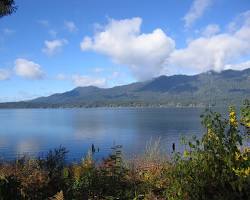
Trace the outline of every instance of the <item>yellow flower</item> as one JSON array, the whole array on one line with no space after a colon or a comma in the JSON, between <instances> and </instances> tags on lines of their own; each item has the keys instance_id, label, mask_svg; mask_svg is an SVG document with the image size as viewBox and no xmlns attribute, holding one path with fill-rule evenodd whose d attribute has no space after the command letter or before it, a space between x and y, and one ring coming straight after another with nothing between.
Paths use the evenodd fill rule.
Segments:
<instances>
[{"instance_id":1,"label":"yellow flower","mask_svg":"<svg viewBox=\"0 0 250 200\"><path fill-rule=\"evenodd\" d=\"M247 147L242 150L244 151L236 152L235 153L235 159L238 160L246 161L250 158L249 157L248 153L250 152L250 148Z\"/></svg>"},{"instance_id":2,"label":"yellow flower","mask_svg":"<svg viewBox=\"0 0 250 200\"><path fill-rule=\"evenodd\" d=\"M240 153L236 152L235 153L235 159L238 160L240 159L241 155Z\"/></svg>"},{"instance_id":3,"label":"yellow flower","mask_svg":"<svg viewBox=\"0 0 250 200\"><path fill-rule=\"evenodd\" d=\"M238 124L236 115L235 108L231 107L230 106L229 112L230 110L229 117L229 121L230 125L236 128L237 128Z\"/></svg>"},{"instance_id":4,"label":"yellow flower","mask_svg":"<svg viewBox=\"0 0 250 200\"><path fill-rule=\"evenodd\" d=\"M186 150L184 150L183 155L184 158L187 158L189 156L189 152Z\"/></svg>"},{"instance_id":5,"label":"yellow flower","mask_svg":"<svg viewBox=\"0 0 250 200\"><path fill-rule=\"evenodd\" d=\"M250 168L249 166L246 170L245 168L245 175L248 176L250 175Z\"/></svg>"},{"instance_id":6,"label":"yellow flower","mask_svg":"<svg viewBox=\"0 0 250 200\"><path fill-rule=\"evenodd\" d=\"M250 167L246 167L248 168L241 168L243 169L237 168L238 169L233 168L233 170L237 176L241 176L246 178L247 177L250 175Z\"/></svg>"},{"instance_id":7,"label":"yellow flower","mask_svg":"<svg viewBox=\"0 0 250 200\"><path fill-rule=\"evenodd\" d=\"M218 141L219 139L217 135L213 132L211 128L208 128L207 133L207 140L211 140L209 141L214 140Z\"/></svg>"},{"instance_id":8,"label":"yellow flower","mask_svg":"<svg viewBox=\"0 0 250 200\"><path fill-rule=\"evenodd\" d=\"M243 151L245 153L250 153L250 147L245 147Z\"/></svg>"}]
</instances>

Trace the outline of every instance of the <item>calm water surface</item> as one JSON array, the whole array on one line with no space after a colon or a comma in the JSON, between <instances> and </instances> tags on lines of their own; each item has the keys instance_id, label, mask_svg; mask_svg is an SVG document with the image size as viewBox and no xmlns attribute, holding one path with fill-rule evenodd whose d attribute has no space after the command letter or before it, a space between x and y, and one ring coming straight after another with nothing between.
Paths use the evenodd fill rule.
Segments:
<instances>
[{"instance_id":1,"label":"calm water surface","mask_svg":"<svg viewBox=\"0 0 250 200\"><path fill-rule=\"evenodd\" d=\"M205 109L189 108L117 108L112 109L108 108L93 108L89 109L12 109L0 110L0 154L2 159L13 159L23 154L40 155L48 151L61 145L69 149L68 160L78 160L86 154L92 143L96 146L100 148L100 152L95 155L100 158L110 153L110 148L115 144L119 144L123 145L123 149L126 154L138 154L144 151L147 141L161 138L161 145L166 151L171 152L172 144L175 141L177 149L181 147L178 145L181 135L190 136L195 135L200 136L203 131L200 122L200 115Z\"/></svg>"}]
</instances>

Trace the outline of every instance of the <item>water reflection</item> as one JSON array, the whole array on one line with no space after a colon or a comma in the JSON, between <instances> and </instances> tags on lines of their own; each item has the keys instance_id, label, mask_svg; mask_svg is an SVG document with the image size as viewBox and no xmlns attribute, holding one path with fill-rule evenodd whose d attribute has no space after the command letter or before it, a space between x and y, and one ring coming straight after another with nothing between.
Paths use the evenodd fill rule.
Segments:
<instances>
[{"instance_id":1,"label":"water reflection","mask_svg":"<svg viewBox=\"0 0 250 200\"><path fill-rule=\"evenodd\" d=\"M124 151L128 154L136 154L142 152L145 148L147 142L151 139L156 139L161 137L162 142L162 146L170 152L172 147L172 143L176 142L176 148L179 148L178 142L181 135L200 135L202 131L200 120L201 109L188 108L184 109L151 108L139 109L132 108L128 109L123 108L119 109L108 109L98 108L96 109L49 109L5 110L0 110L0 118L1 122L0 131L0 146L1 154L10 159L14 158L17 154L28 153L33 155L39 152L44 152L62 145L66 147L69 151L69 159L79 159L86 153L92 144L100 148L99 158L106 155L110 152L110 147L115 144L120 144L124 146Z\"/></svg>"},{"instance_id":2,"label":"water reflection","mask_svg":"<svg viewBox=\"0 0 250 200\"><path fill-rule=\"evenodd\" d=\"M29 140L24 140L18 141L18 143L16 145L16 155L18 155L22 156L24 154L29 154L34 155L40 152L40 142L34 139L27 139Z\"/></svg>"}]
</instances>

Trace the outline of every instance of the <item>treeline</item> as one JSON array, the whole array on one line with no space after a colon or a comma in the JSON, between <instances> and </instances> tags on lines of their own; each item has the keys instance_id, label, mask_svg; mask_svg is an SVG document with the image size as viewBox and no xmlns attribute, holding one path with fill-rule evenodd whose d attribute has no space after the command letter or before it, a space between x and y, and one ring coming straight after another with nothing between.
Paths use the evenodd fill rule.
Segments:
<instances>
[{"instance_id":1,"label":"treeline","mask_svg":"<svg viewBox=\"0 0 250 200\"><path fill-rule=\"evenodd\" d=\"M0 109L12 109L33 108L97 108L101 107L114 108L124 107L145 108L153 107L157 108L162 107L168 108L185 107L204 108L209 106L218 107L224 107L232 103L227 100L220 102L195 102L189 101L185 102L177 101L173 102L171 101L169 102L165 101L157 102L135 101L116 101L108 102L110 101L102 102L104 101L96 102L81 102L73 103L75 102L69 103L48 103L28 102L14 102L0 103ZM241 105L242 99L237 100L239 101L234 101L233 104L236 105Z\"/></svg>"},{"instance_id":2,"label":"treeline","mask_svg":"<svg viewBox=\"0 0 250 200\"><path fill-rule=\"evenodd\" d=\"M44 158L40 158L34 159L25 157L14 162L2 162L0 165L0 200L6 200L65 199L74 200L91 199L110 199L120 199L129 200L146 199L150 200L157 199L165 199L169 200L178 199L196 200L200 199L209 200L244 200L249 199L250 195L250 150L249 146L250 124L250 104L247 100L241 110L240 115L237 115L234 108L230 106L228 118L224 119L220 113L207 110L202 117L202 123L206 131L201 139L183 140L186 149L182 152L174 152L170 155L162 154L159 148L159 143L152 144L147 148L144 155L140 157L127 160L123 159L121 146L117 146L113 148L113 153L108 157L100 162L96 162L92 157L92 153L89 153L81 162L68 164L64 161L68 151L62 147L49 152Z\"/></svg>"}]
</instances>

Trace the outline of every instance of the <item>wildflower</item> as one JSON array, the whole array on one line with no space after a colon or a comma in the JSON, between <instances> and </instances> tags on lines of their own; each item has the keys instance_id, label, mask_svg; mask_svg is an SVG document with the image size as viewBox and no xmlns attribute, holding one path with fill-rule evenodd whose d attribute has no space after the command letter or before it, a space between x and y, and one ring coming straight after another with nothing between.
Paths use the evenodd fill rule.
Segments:
<instances>
[{"instance_id":1,"label":"wildflower","mask_svg":"<svg viewBox=\"0 0 250 200\"><path fill-rule=\"evenodd\" d=\"M245 153L250 153L250 147L245 147L243 151Z\"/></svg>"},{"instance_id":2,"label":"wildflower","mask_svg":"<svg viewBox=\"0 0 250 200\"><path fill-rule=\"evenodd\" d=\"M250 174L250 167L246 167L248 168L241 168L243 169L237 168L233 168L234 173L238 176L241 176L245 178L249 176Z\"/></svg>"},{"instance_id":3,"label":"wildflower","mask_svg":"<svg viewBox=\"0 0 250 200\"><path fill-rule=\"evenodd\" d=\"M237 152L235 152L235 158L236 160L240 160L241 154Z\"/></svg>"},{"instance_id":4,"label":"wildflower","mask_svg":"<svg viewBox=\"0 0 250 200\"><path fill-rule=\"evenodd\" d=\"M189 156L189 152L186 150L184 150L183 155L184 158L187 158Z\"/></svg>"},{"instance_id":5,"label":"wildflower","mask_svg":"<svg viewBox=\"0 0 250 200\"><path fill-rule=\"evenodd\" d=\"M231 126L237 128L238 124L236 116L235 108L231 107L230 106L229 112L230 110L229 117L229 122Z\"/></svg>"},{"instance_id":6,"label":"wildflower","mask_svg":"<svg viewBox=\"0 0 250 200\"><path fill-rule=\"evenodd\" d=\"M211 128L208 127L207 134L207 140L211 141L212 140L218 141L219 139L217 135L213 132Z\"/></svg>"}]
</instances>

